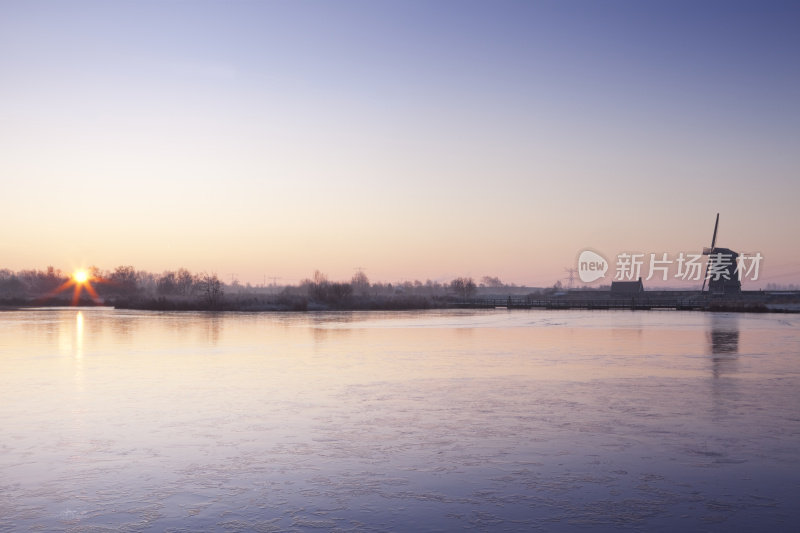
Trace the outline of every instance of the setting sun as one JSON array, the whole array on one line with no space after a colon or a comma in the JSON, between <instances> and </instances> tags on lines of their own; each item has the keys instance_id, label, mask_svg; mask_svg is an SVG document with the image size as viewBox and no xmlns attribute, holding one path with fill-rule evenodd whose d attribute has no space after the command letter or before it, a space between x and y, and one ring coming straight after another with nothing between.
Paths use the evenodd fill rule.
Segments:
<instances>
[{"instance_id":1,"label":"setting sun","mask_svg":"<svg viewBox=\"0 0 800 533\"><path fill-rule=\"evenodd\" d=\"M87 271L82 269L74 272L73 279L76 283L81 284L85 283L89 280L89 275Z\"/></svg>"},{"instance_id":2,"label":"setting sun","mask_svg":"<svg viewBox=\"0 0 800 533\"><path fill-rule=\"evenodd\" d=\"M91 282L103 282L101 278L91 275L86 269L79 269L74 271L70 278L65 281L58 287L43 297L45 299L58 294L72 287L73 289L72 305L74 306L80 303L81 294L84 289L95 303L100 303L100 299Z\"/></svg>"}]
</instances>

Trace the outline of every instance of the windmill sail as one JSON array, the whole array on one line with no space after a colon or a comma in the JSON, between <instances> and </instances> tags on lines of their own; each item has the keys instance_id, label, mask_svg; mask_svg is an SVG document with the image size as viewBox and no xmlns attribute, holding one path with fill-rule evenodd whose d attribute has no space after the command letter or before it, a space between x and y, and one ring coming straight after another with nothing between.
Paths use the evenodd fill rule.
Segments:
<instances>
[{"instance_id":1,"label":"windmill sail","mask_svg":"<svg viewBox=\"0 0 800 533\"><path fill-rule=\"evenodd\" d=\"M710 248L703 248L703 255L712 255L716 241L719 219L719 213L717 213L716 218L711 244ZM705 290L706 281L708 277L708 270L710 265L710 261L709 259L704 277L701 292Z\"/></svg>"},{"instance_id":2,"label":"windmill sail","mask_svg":"<svg viewBox=\"0 0 800 533\"><path fill-rule=\"evenodd\" d=\"M703 255L709 255L712 253L715 246L717 234L719 219L719 213L717 213L716 218L714 230L712 238L711 246L703 249Z\"/></svg>"}]
</instances>

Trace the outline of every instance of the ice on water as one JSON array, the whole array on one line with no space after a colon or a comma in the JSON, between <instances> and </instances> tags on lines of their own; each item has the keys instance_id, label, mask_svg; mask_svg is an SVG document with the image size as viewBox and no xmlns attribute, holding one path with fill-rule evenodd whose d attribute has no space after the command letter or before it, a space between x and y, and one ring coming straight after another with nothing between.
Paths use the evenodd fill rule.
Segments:
<instances>
[{"instance_id":1,"label":"ice on water","mask_svg":"<svg viewBox=\"0 0 800 533\"><path fill-rule=\"evenodd\" d=\"M794 530L800 519L800 336L794 315L737 315L682 312L486 311L379 313L253 314L152 313L96 309L49 309L2 313L0 327L0 530L95 531L176 531L437 530L558 531Z\"/></svg>"}]
</instances>

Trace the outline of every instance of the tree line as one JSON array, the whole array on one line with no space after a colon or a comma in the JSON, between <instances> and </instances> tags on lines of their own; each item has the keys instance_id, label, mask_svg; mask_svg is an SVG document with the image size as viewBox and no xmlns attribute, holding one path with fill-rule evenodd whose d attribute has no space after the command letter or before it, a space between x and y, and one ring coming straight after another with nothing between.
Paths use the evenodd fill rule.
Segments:
<instances>
[{"instance_id":1,"label":"tree line","mask_svg":"<svg viewBox=\"0 0 800 533\"><path fill-rule=\"evenodd\" d=\"M193 299L212 307L220 303L224 294L224 285L216 274L202 273L193 273L184 268L174 271L167 271L159 275L136 269L129 265L121 265L112 270L105 271L95 267L88 268L88 283L96 297L89 290L80 290L81 298L78 303L85 304L104 302L117 303L149 296L175 297ZM26 303L30 301L37 303L56 305L71 301L75 285L71 273L49 266L43 270L32 269L15 272L8 269L0 269L0 297L8 303Z\"/></svg>"},{"instance_id":2,"label":"tree line","mask_svg":"<svg viewBox=\"0 0 800 533\"><path fill-rule=\"evenodd\" d=\"M332 281L324 274L318 271L298 284L266 287L241 284L234 279L227 285L214 273L200 272L195 274L184 267L156 274L136 269L130 265L122 265L110 270L102 270L96 267L89 267L89 282L94 292L83 291L78 304L87 305L100 303L122 307L177 309L306 309L428 308L442 302L470 298L481 288L509 288L497 277L484 276L478 283L471 277L457 277L449 282L427 281L405 281L397 283L372 283L363 271L356 272L349 281ZM43 270L30 269L14 272L8 269L0 269L0 305L67 305L73 297L72 274L50 266Z\"/></svg>"}]
</instances>

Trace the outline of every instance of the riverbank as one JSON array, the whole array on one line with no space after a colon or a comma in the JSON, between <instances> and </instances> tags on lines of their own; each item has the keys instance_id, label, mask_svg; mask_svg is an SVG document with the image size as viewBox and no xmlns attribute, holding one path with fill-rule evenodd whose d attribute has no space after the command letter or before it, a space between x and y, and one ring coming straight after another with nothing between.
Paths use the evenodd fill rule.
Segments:
<instances>
[{"instance_id":1,"label":"riverbank","mask_svg":"<svg viewBox=\"0 0 800 533\"><path fill-rule=\"evenodd\" d=\"M318 301L304 296L283 294L271 295L233 294L212 302L202 298L173 296L112 298L97 301L81 298L77 305L84 306L101 305L124 309L163 311L230 311L263 312L352 311L375 311L445 309L488 309L495 308L518 309L576 309L599 310L625 309L638 310L665 309L720 312L761 313L800 313L800 292L745 291L729 295L715 295L698 291L648 291L627 295L614 294L608 291L595 291L575 290L552 295L531 294L526 296L496 294L466 299L452 296L425 296L400 294L391 296L351 296L331 301ZM70 300L61 298L48 300L16 298L0 300L0 311L34 307L61 307L73 305Z\"/></svg>"}]
</instances>

